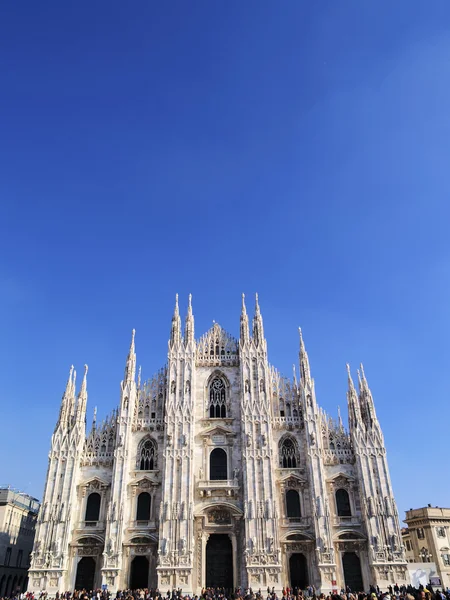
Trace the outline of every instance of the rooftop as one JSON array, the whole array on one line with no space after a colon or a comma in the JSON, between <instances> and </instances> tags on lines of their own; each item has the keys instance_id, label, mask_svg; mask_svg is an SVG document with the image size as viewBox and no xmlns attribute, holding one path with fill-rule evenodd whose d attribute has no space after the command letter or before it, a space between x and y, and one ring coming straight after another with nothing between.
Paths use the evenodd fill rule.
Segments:
<instances>
[{"instance_id":1,"label":"rooftop","mask_svg":"<svg viewBox=\"0 0 450 600\"><path fill-rule=\"evenodd\" d=\"M38 512L40 505L39 500L25 493L13 488L8 485L0 485L0 505L11 504L34 513Z\"/></svg>"}]
</instances>

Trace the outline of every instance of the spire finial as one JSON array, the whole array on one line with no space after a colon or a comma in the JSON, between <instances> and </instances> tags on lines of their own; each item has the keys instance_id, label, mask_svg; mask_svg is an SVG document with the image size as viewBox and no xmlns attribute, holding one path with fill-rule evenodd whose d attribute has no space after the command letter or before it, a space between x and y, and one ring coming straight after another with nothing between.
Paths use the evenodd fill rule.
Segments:
<instances>
[{"instance_id":1,"label":"spire finial","mask_svg":"<svg viewBox=\"0 0 450 600\"><path fill-rule=\"evenodd\" d=\"M97 406L94 407L93 420L92 425L92 429L94 429L96 428L97 412Z\"/></svg>"},{"instance_id":2,"label":"spire finial","mask_svg":"<svg viewBox=\"0 0 450 600\"><path fill-rule=\"evenodd\" d=\"M194 343L195 336L194 331L194 319L192 307L192 295L190 292L188 299L188 307L187 314L185 322L185 341L186 345L190 343Z\"/></svg>"},{"instance_id":3,"label":"spire finial","mask_svg":"<svg viewBox=\"0 0 450 600\"><path fill-rule=\"evenodd\" d=\"M138 379L137 386L139 390L141 383L141 366L139 366L138 373Z\"/></svg>"},{"instance_id":4,"label":"spire finial","mask_svg":"<svg viewBox=\"0 0 450 600\"><path fill-rule=\"evenodd\" d=\"M258 315L260 313L259 300L258 294L256 291L255 296L255 311Z\"/></svg>"},{"instance_id":5,"label":"spire finial","mask_svg":"<svg viewBox=\"0 0 450 600\"><path fill-rule=\"evenodd\" d=\"M240 339L241 343L246 344L249 342L249 326L248 319L245 302L245 295L246 294L242 293L242 303L241 307L240 326Z\"/></svg>"},{"instance_id":6,"label":"spire finial","mask_svg":"<svg viewBox=\"0 0 450 600\"><path fill-rule=\"evenodd\" d=\"M297 386L297 379L296 372L296 368L295 364L292 365L293 369L293 377L294 385Z\"/></svg>"},{"instance_id":7,"label":"spire finial","mask_svg":"<svg viewBox=\"0 0 450 600\"><path fill-rule=\"evenodd\" d=\"M246 312L245 297L245 293L242 293L242 313L245 314Z\"/></svg>"},{"instance_id":8,"label":"spire finial","mask_svg":"<svg viewBox=\"0 0 450 600\"><path fill-rule=\"evenodd\" d=\"M179 298L178 292L177 294L176 292L175 301L175 313L178 314L179 310L178 302Z\"/></svg>"}]
</instances>

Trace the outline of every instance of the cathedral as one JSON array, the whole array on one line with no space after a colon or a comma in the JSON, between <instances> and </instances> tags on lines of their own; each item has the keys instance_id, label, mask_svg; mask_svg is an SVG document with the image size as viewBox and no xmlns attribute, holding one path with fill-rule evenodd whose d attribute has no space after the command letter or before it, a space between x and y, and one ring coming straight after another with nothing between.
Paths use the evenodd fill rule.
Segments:
<instances>
[{"instance_id":1,"label":"cathedral","mask_svg":"<svg viewBox=\"0 0 450 600\"><path fill-rule=\"evenodd\" d=\"M257 299L251 329L243 295L239 339L235 339L217 324L196 340L191 296L183 330L177 300L172 320L166 365L152 378L144 382L136 371L135 335L134 330L120 389L120 403L103 423L96 424L95 412L91 430L86 432L87 366L77 395L75 371L72 366L52 438L45 490L39 516L29 575L29 591L46 590L50 595L67 590L105 587L112 592L128 588L182 589L184 594L197 594L204 586L276 588L312 585L325 593L348 586L354 591L407 583L407 568L382 432L377 418L373 398L362 367L358 373L358 391L348 370L348 429L332 419L318 406L306 348L300 330L299 373L285 379L269 362L261 311Z\"/></svg>"}]
</instances>

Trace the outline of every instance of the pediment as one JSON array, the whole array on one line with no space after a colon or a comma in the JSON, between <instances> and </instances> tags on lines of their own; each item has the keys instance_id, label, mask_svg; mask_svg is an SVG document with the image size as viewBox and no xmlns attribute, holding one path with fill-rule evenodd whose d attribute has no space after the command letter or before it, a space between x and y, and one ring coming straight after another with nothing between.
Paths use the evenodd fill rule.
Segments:
<instances>
[{"instance_id":1,"label":"pediment","mask_svg":"<svg viewBox=\"0 0 450 600\"><path fill-rule=\"evenodd\" d=\"M210 438L215 435L226 436L234 437L237 434L233 433L230 429L220 426L222 425L219 425L212 427L200 433L201 437L210 437Z\"/></svg>"},{"instance_id":2,"label":"pediment","mask_svg":"<svg viewBox=\"0 0 450 600\"><path fill-rule=\"evenodd\" d=\"M285 474L277 481L281 484L286 485L284 486L289 486L289 484L294 485L305 485L307 484L307 480L299 475L293 472L292 472Z\"/></svg>"},{"instance_id":3,"label":"pediment","mask_svg":"<svg viewBox=\"0 0 450 600\"><path fill-rule=\"evenodd\" d=\"M105 487L109 487L110 483L97 476L95 476L91 478L84 482L79 484L80 489L81 488L85 488L100 489Z\"/></svg>"},{"instance_id":4,"label":"pediment","mask_svg":"<svg viewBox=\"0 0 450 600\"><path fill-rule=\"evenodd\" d=\"M151 488L159 485L159 481L157 480L156 475L154 476L144 475L133 481L129 485L133 490L133 494L136 494L138 490L141 491L149 490Z\"/></svg>"},{"instance_id":5,"label":"pediment","mask_svg":"<svg viewBox=\"0 0 450 600\"><path fill-rule=\"evenodd\" d=\"M349 483L351 483L355 481L355 477L352 476L347 473L342 471L338 471L327 479L328 484L329 483L333 483L340 479L344 479Z\"/></svg>"}]
</instances>

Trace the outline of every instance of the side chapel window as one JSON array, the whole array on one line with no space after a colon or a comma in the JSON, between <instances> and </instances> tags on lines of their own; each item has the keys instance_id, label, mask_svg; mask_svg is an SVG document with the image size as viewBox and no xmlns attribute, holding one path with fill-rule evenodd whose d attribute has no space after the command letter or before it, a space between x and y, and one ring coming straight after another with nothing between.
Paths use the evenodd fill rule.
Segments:
<instances>
[{"instance_id":1,"label":"side chapel window","mask_svg":"<svg viewBox=\"0 0 450 600\"><path fill-rule=\"evenodd\" d=\"M209 400L209 414L210 418L226 418L226 390L224 382L219 378L214 378L210 385Z\"/></svg>"},{"instance_id":2,"label":"side chapel window","mask_svg":"<svg viewBox=\"0 0 450 600\"><path fill-rule=\"evenodd\" d=\"M137 467L141 470L154 470L156 467L156 446L152 439L146 439L141 445L138 454Z\"/></svg>"},{"instance_id":3,"label":"side chapel window","mask_svg":"<svg viewBox=\"0 0 450 600\"><path fill-rule=\"evenodd\" d=\"M297 468L297 456L296 447L293 440L288 437L283 440L279 448L279 460L281 468Z\"/></svg>"}]
</instances>

